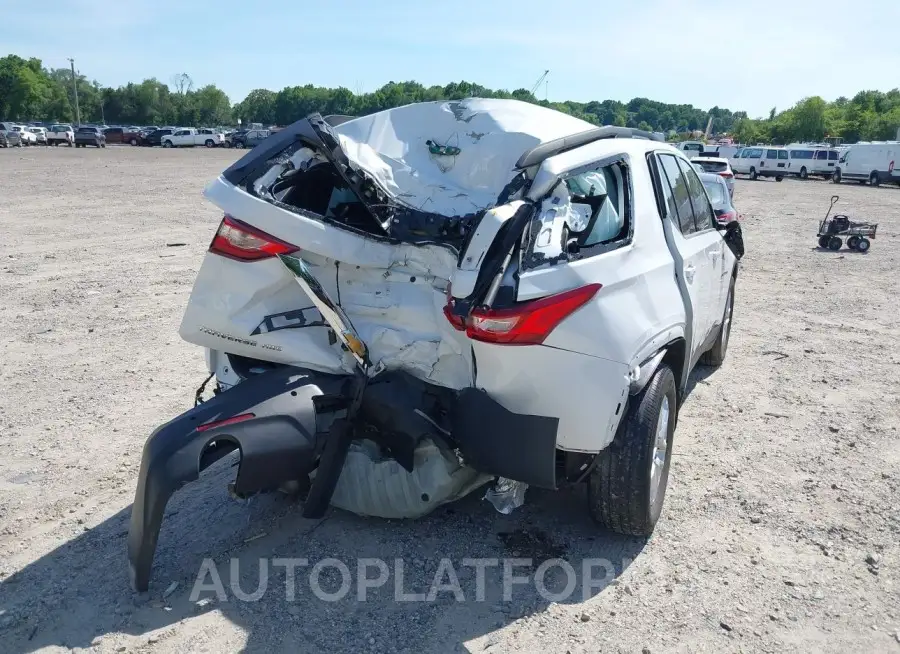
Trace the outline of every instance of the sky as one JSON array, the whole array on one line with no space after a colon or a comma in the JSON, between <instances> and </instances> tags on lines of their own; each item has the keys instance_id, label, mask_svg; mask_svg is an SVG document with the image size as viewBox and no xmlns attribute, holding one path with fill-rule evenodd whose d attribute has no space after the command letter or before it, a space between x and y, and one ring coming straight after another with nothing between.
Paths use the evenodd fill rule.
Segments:
<instances>
[{"instance_id":1,"label":"sky","mask_svg":"<svg viewBox=\"0 0 900 654\"><path fill-rule=\"evenodd\" d=\"M551 71L535 95L552 101L648 98L663 102L748 111L752 117L766 116L771 108L786 109L804 97L819 95L829 101L862 90L889 90L900 85L900 3L895 0L784 0L780 1L702 0L451 0L366 0L258 0L249 3L230 0L48 0L40 3L0 0L0 16L4 16L0 53L39 58L46 67L64 67L74 57L77 71L109 87L154 77L168 84L176 73L189 73L196 87L216 83L235 103L256 87L276 90L293 85L344 86L355 92L370 92L390 81L415 80L427 86L465 80L496 89L532 88L545 69Z\"/></svg>"}]
</instances>

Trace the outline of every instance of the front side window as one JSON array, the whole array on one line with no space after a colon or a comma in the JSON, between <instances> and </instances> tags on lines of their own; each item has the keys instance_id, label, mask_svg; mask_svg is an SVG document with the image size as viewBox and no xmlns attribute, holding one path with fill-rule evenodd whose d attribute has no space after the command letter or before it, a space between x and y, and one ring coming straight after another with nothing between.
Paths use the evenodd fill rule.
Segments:
<instances>
[{"instance_id":1,"label":"front side window","mask_svg":"<svg viewBox=\"0 0 900 654\"><path fill-rule=\"evenodd\" d=\"M838 160L839 158L839 153L835 151L829 151L828 154L828 160Z\"/></svg>"},{"instance_id":2,"label":"front side window","mask_svg":"<svg viewBox=\"0 0 900 654\"><path fill-rule=\"evenodd\" d=\"M696 231L688 183L682 171L679 167L677 158L673 155L659 154L661 184L667 208L667 217L673 221L684 235L689 235Z\"/></svg>"}]
</instances>

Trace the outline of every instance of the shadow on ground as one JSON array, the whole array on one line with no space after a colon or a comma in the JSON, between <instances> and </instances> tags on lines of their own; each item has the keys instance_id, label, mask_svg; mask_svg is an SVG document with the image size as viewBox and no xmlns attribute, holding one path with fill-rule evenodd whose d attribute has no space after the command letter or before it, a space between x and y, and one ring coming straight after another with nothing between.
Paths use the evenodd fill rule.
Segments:
<instances>
[{"instance_id":1,"label":"shadow on ground","mask_svg":"<svg viewBox=\"0 0 900 654\"><path fill-rule=\"evenodd\" d=\"M527 504L508 517L495 513L479 491L418 521L393 521L363 518L334 509L321 521L303 520L297 504L279 495L258 496L245 503L229 499L224 489L234 473L226 459L173 497L164 521L149 594L135 595L129 587L125 550L130 506L5 579L0 586L0 608L4 609L0 632L6 654L30 652L46 646L88 647L97 636L120 633L164 639L177 622L179 631L202 628L200 614L216 610L246 633L245 652L345 650L404 651L463 651L459 643L491 633L514 619L547 610L547 593L561 593L560 603L578 603L600 592L639 555L645 540L615 536L596 527L587 516L583 486L557 492L528 491ZM345 563L349 572L349 591L337 601L324 601L312 590L312 565L329 558ZM366 590L366 601L358 600L358 561L361 557L384 560L388 576L383 586ZM325 565L317 576L319 595L341 596L342 576L338 567ZM192 589L206 557L211 557L226 595L217 597L214 575L203 575L208 589L191 600ZM310 564L296 569L295 601L289 601L284 564L274 565L276 558L304 558ZM503 598L504 559L530 559L530 564L512 565L510 573L530 579L526 583L507 585L511 594ZM547 567L545 575L534 574L543 561L559 558L573 566L575 585L566 595L570 575L558 566ZM448 585L430 601L408 600L412 594L427 594L443 565L438 581ZM236 596L252 594L266 577L265 591L257 601L240 601ZM599 559L589 571L594 583L582 585L583 564ZM484 559L484 583L479 585L477 567L468 559ZM547 592L541 596L534 577L541 576ZM380 576L375 563L366 572L370 580ZM454 591L452 573L457 574L462 602ZM163 597L174 581L178 588Z\"/></svg>"}]
</instances>

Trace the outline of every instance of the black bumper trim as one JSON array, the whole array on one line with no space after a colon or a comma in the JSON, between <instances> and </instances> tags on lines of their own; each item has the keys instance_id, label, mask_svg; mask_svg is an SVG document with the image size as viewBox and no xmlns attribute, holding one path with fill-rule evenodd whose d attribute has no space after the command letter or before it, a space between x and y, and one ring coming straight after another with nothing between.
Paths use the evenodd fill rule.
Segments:
<instances>
[{"instance_id":1,"label":"black bumper trim","mask_svg":"<svg viewBox=\"0 0 900 654\"><path fill-rule=\"evenodd\" d=\"M513 413L494 400L484 391L468 387L460 392L452 419L452 438L457 442L466 462L482 472L524 482L534 486L550 489L556 489L556 445L558 425L558 418Z\"/></svg>"},{"instance_id":2,"label":"black bumper trim","mask_svg":"<svg viewBox=\"0 0 900 654\"><path fill-rule=\"evenodd\" d=\"M313 397L341 394L346 378L320 374L286 366L252 377L233 388L184 413L156 429L144 446L128 536L128 552L132 585L137 592L148 589L153 558L166 505L172 494L187 483L197 480L202 470L235 449L242 453L234 491L242 495L274 488L283 482L298 479L309 472L314 463L317 444L316 412ZM254 418L200 432L196 431L197 426L252 412Z\"/></svg>"}]
</instances>

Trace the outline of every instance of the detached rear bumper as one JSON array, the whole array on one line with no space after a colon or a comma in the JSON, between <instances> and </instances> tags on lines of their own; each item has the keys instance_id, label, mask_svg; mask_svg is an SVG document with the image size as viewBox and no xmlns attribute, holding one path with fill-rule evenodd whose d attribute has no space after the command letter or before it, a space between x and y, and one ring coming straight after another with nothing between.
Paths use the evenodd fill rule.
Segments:
<instances>
[{"instance_id":1,"label":"detached rear bumper","mask_svg":"<svg viewBox=\"0 0 900 654\"><path fill-rule=\"evenodd\" d=\"M251 377L239 385L184 413L156 429L145 444L128 534L128 552L132 586L139 591L147 590L151 566L166 505L172 494L186 484L197 479L200 472L235 449L240 450L241 459L234 490L241 495L274 488L283 482L298 479L309 472L315 460L317 437L315 397L341 395L344 379L287 367ZM221 425L203 429L209 422Z\"/></svg>"},{"instance_id":2,"label":"detached rear bumper","mask_svg":"<svg viewBox=\"0 0 900 654\"><path fill-rule=\"evenodd\" d=\"M354 433L353 418L343 420L353 378L325 375L287 366L251 377L156 429L145 444L128 535L128 553L132 586L139 592L148 588L152 563L167 502L175 491L197 478L202 470L237 448L242 454L234 489L239 496L272 489L285 482L302 479L318 465L318 473L305 508L328 505ZM363 396L359 419L375 429L381 444L397 454L410 452L406 466L402 455L393 457L413 473L412 451L422 438L442 435L460 450L466 464L483 473L501 476L545 488L555 488L557 418L511 413L483 391L471 388L462 390L450 405L449 436L421 411L429 406L423 384L402 373L389 373L370 382ZM331 469L332 483L316 491L315 483L327 476L322 469Z\"/></svg>"}]
</instances>

